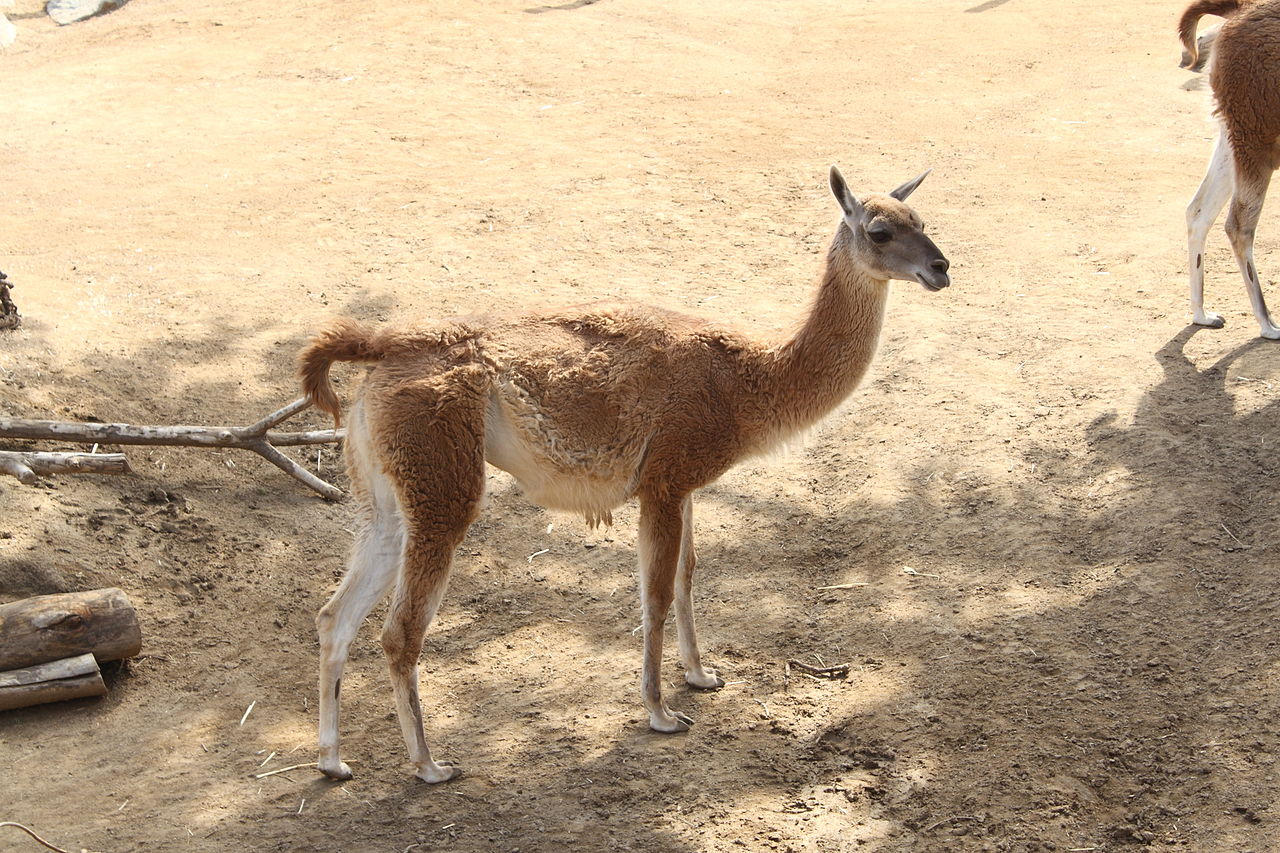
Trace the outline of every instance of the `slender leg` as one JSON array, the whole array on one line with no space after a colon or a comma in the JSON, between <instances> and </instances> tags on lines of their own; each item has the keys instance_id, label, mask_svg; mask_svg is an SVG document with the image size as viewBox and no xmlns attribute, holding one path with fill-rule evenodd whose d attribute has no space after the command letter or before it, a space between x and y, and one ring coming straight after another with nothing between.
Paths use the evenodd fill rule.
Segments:
<instances>
[{"instance_id":1,"label":"slender leg","mask_svg":"<svg viewBox=\"0 0 1280 853\"><path fill-rule=\"evenodd\" d=\"M641 501L638 548L640 564L643 634L642 697L650 718L650 725L653 730L666 733L685 732L694 722L688 716L671 710L662 698L661 683L661 669L664 625L674 597L675 580L681 551L683 515L681 498L642 496Z\"/></svg>"},{"instance_id":2,"label":"slender leg","mask_svg":"<svg viewBox=\"0 0 1280 853\"><path fill-rule=\"evenodd\" d=\"M392 679L397 713L415 775L429 783L444 782L461 774L459 768L435 763L427 743L419 689L419 661L423 639L444 595L454 553L476 515L484 492L485 373L464 366L412 385L397 387L395 396L388 399L383 420L397 429L381 433L380 451L396 481L407 524L403 570L383 629L382 642Z\"/></svg>"},{"instance_id":3,"label":"slender leg","mask_svg":"<svg viewBox=\"0 0 1280 853\"><path fill-rule=\"evenodd\" d=\"M1186 212L1189 254L1190 301L1193 323L1219 329L1224 326L1224 319L1218 314L1205 311L1203 305L1204 271L1204 249L1208 233L1232 193L1234 182L1231 149L1224 131L1220 131L1206 174Z\"/></svg>"},{"instance_id":4,"label":"slender leg","mask_svg":"<svg viewBox=\"0 0 1280 853\"><path fill-rule=\"evenodd\" d=\"M336 593L317 615L316 621L320 642L319 745L319 770L332 778L342 780L352 778L351 770L339 757L339 715L341 680L350 647L361 625L373 607L384 598L399 573L403 547L403 520L385 478L373 469L367 455L367 429L360 408L352 410L347 444L353 488L367 518L362 524L351 553L348 570Z\"/></svg>"},{"instance_id":5,"label":"slender leg","mask_svg":"<svg viewBox=\"0 0 1280 853\"><path fill-rule=\"evenodd\" d=\"M397 713L415 775L430 783L447 781L461 774L460 768L434 762L426 740L419 688L419 671L418 660L426 630L436 613L445 591L456 541L451 536L447 541L421 540L416 535L406 551L406 570L398 587L383 630L382 641L391 673Z\"/></svg>"},{"instance_id":6,"label":"slender leg","mask_svg":"<svg viewBox=\"0 0 1280 853\"><path fill-rule=\"evenodd\" d=\"M675 591L675 609L681 658L686 668L686 682L692 686L702 689L718 689L726 683L714 671L703 669L698 646L691 598L693 575L697 560L693 540L692 507L692 495L685 497L682 506L682 533Z\"/></svg>"},{"instance_id":7,"label":"slender leg","mask_svg":"<svg viewBox=\"0 0 1280 853\"><path fill-rule=\"evenodd\" d=\"M1250 167L1244 164L1237 164L1236 189L1230 206L1226 224L1226 230L1247 288L1255 315L1262 336L1269 339L1280 339L1280 328L1272 321L1263 296L1253 254L1253 247L1256 228L1272 173L1269 165Z\"/></svg>"}]
</instances>

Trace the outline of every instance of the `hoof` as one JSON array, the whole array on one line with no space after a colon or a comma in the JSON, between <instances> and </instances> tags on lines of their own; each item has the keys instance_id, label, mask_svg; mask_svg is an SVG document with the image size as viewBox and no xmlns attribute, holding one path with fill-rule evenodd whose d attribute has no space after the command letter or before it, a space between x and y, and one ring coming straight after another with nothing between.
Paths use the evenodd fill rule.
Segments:
<instances>
[{"instance_id":1,"label":"hoof","mask_svg":"<svg viewBox=\"0 0 1280 853\"><path fill-rule=\"evenodd\" d=\"M349 766L344 762L337 762L336 765L327 765L323 762L318 764L318 768L323 775L335 781L345 781L353 778L353 774Z\"/></svg>"},{"instance_id":2,"label":"hoof","mask_svg":"<svg viewBox=\"0 0 1280 853\"><path fill-rule=\"evenodd\" d=\"M1210 328L1223 328L1226 322L1222 316L1212 313L1207 312L1200 316L1193 317L1193 324Z\"/></svg>"},{"instance_id":3,"label":"hoof","mask_svg":"<svg viewBox=\"0 0 1280 853\"><path fill-rule=\"evenodd\" d=\"M653 731L666 734L670 734L686 732L693 724L692 718L679 712L670 712L666 717L651 717L650 726Z\"/></svg>"},{"instance_id":4,"label":"hoof","mask_svg":"<svg viewBox=\"0 0 1280 853\"><path fill-rule=\"evenodd\" d=\"M1270 327L1261 329L1261 337L1271 340L1280 340L1280 328L1274 327Z\"/></svg>"},{"instance_id":5,"label":"hoof","mask_svg":"<svg viewBox=\"0 0 1280 853\"><path fill-rule=\"evenodd\" d=\"M686 673L686 682L692 687L701 690L717 690L724 687L726 682L713 671L708 670L698 674L691 672Z\"/></svg>"},{"instance_id":6,"label":"hoof","mask_svg":"<svg viewBox=\"0 0 1280 853\"><path fill-rule=\"evenodd\" d=\"M461 768L446 764L438 764L434 763L418 770L414 775L418 778L430 784L436 784L449 781L460 777L463 772Z\"/></svg>"}]
</instances>

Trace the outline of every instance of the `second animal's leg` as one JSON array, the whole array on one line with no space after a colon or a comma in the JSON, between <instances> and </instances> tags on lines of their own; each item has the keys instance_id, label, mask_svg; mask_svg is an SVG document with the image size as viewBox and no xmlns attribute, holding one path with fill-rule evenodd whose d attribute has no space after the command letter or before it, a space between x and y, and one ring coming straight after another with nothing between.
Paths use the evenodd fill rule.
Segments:
<instances>
[{"instance_id":1,"label":"second animal's leg","mask_svg":"<svg viewBox=\"0 0 1280 853\"><path fill-rule=\"evenodd\" d=\"M369 612L387 593L399 572L403 546L403 523L392 491L384 476L377 471L368 453L367 427L360 406L355 406L351 413L347 444L352 486L366 513L352 550L346 575L332 598L317 614L316 623L320 641L319 746L318 768L326 775L341 780L352 778L351 769L339 756L339 708L342 676L350 647Z\"/></svg>"},{"instance_id":2,"label":"second animal's leg","mask_svg":"<svg viewBox=\"0 0 1280 853\"><path fill-rule=\"evenodd\" d=\"M1273 322L1265 303L1253 254L1254 236L1272 174L1270 164L1238 163L1235 179L1235 192L1230 205L1226 225L1226 230L1247 288L1255 316L1262 336L1269 339L1280 339L1280 328Z\"/></svg>"},{"instance_id":3,"label":"second animal's leg","mask_svg":"<svg viewBox=\"0 0 1280 853\"><path fill-rule=\"evenodd\" d=\"M717 689L724 686L725 682L715 671L703 668L698 647L692 603L692 589L693 575L697 560L693 539L692 508L692 495L685 497L682 507L682 534L675 590L675 609L681 658L686 668L686 682L692 686L702 689Z\"/></svg>"},{"instance_id":4,"label":"second animal's leg","mask_svg":"<svg viewBox=\"0 0 1280 853\"><path fill-rule=\"evenodd\" d=\"M677 569L681 553L683 519L682 498L646 496L641 497L638 549L639 555L643 634L642 697L650 719L650 727L655 731L670 733L686 731L694 723L690 717L670 709L662 698L661 677L663 638L665 621L673 600Z\"/></svg>"},{"instance_id":5,"label":"second animal's leg","mask_svg":"<svg viewBox=\"0 0 1280 853\"><path fill-rule=\"evenodd\" d=\"M1186 211L1189 257L1190 302L1193 323L1219 329L1224 326L1224 319L1218 314L1205 311L1203 305L1204 273L1204 248L1209 231L1231 195L1234 181L1231 150L1224 130L1218 137L1206 174Z\"/></svg>"}]
</instances>

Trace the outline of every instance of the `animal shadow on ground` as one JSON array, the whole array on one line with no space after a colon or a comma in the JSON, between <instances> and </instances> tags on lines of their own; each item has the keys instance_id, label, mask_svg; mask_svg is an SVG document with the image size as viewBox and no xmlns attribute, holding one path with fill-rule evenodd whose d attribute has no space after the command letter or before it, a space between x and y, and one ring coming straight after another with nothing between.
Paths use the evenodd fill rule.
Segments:
<instances>
[{"instance_id":1,"label":"animal shadow on ground","mask_svg":"<svg viewBox=\"0 0 1280 853\"><path fill-rule=\"evenodd\" d=\"M1097 418L1066 442L1032 439L1023 450L1028 459L1052 459L1053 475L1044 481L996 480L972 491L923 488L890 505L851 501L820 525L827 532L854 521L869 533L857 553L872 584L855 610L834 604L813 629L812 644L837 643L834 624L854 638L851 644L899 686L851 712L848 703L823 702L807 728L778 713L801 763L783 764L776 785L794 794L798 812L816 815L838 805L880 825L885 850L942 850L987 839L1009 850L1038 850L1041 842L1072 847L1166 843L1235 850L1268 843L1269 779L1280 739L1259 721L1280 711L1276 658L1280 651L1280 595L1270 580L1280 509L1273 482L1278 409L1268 378L1280 373L1280 350L1257 338L1202 366L1185 352L1198 327L1188 327L1158 350L1162 380L1143 393L1127 423L1116 412ZM898 561L909 561L935 580L881 592ZM935 485L941 478L920 470L908 479ZM893 543L909 530L914 550ZM859 690L876 686L861 672Z\"/></svg>"}]
</instances>

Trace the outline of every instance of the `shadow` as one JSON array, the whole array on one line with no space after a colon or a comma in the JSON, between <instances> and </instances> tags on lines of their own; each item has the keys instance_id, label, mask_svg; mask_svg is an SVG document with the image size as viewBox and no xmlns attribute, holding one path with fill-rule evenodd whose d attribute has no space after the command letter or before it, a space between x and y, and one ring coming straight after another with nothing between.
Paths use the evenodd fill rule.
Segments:
<instances>
[{"instance_id":1,"label":"shadow","mask_svg":"<svg viewBox=\"0 0 1280 853\"><path fill-rule=\"evenodd\" d=\"M567 11L585 7L599 2L599 0L573 0L575 1L558 5L546 5L527 8L523 11L530 14L540 14L555 11Z\"/></svg>"},{"instance_id":2,"label":"shadow","mask_svg":"<svg viewBox=\"0 0 1280 853\"><path fill-rule=\"evenodd\" d=\"M1185 524L1188 529L1207 530L1215 545L1228 540L1229 533L1215 529L1225 522L1220 516L1224 507L1235 520L1266 515L1275 502L1269 480L1275 469L1273 449L1280 436L1276 418L1280 411L1271 396L1272 384L1261 377L1280 371L1280 354L1270 342L1258 337L1222 353L1203 365L1185 351L1198 334L1213 335L1197 326L1188 326L1154 354L1163 374L1160 383L1145 392L1128 427L1117 427L1113 416L1100 418L1088 427L1086 439L1098 459L1108 466L1123 466L1135 483L1134 500L1145 500L1148 509L1159 514L1170 524Z\"/></svg>"},{"instance_id":3,"label":"shadow","mask_svg":"<svg viewBox=\"0 0 1280 853\"><path fill-rule=\"evenodd\" d=\"M987 2L982 3L977 6L965 9L965 13L978 13L985 12L1003 5L1010 0L987 0Z\"/></svg>"},{"instance_id":4,"label":"shadow","mask_svg":"<svg viewBox=\"0 0 1280 853\"><path fill-rule=\"evenodd\" d=\"M102 0L99 8L91 14L66 20L65 17L70 8L77 6L89 6L93 3L77 3L65 2L61 4L59 9L45 11L60 24L68 24L75 23L92 18L104 16L121 8L127 4L130 0Z\"/></svg>"}]
</instances>

